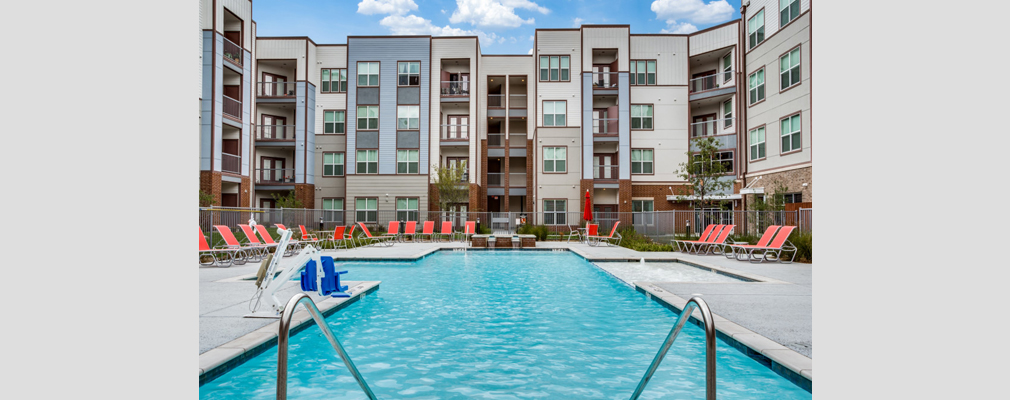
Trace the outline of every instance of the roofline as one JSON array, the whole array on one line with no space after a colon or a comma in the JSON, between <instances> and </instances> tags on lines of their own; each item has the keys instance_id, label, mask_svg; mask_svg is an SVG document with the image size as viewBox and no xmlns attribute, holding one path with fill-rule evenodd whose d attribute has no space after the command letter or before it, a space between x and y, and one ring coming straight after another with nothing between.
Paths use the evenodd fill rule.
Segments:
<instances>
[{"instance_id":1,"label":"roofline","mask_svg":"<svg viewBox=\"0 0 1010 400\"><path fill-rule=\"evenodd\" d=\"M266 40L306 40L314 45L317 45L312 39L306 36L258 36L254 39L259 40L261 39Z\"/></svg>"},{"instance_id":2,"label":"roofline","mask_svg":"<svg viewBox=\"0 0 1010 400\"><path fill-rule=\"evenodd\" d=\"M689 34L689 36L691 36L703 33L724 27L734 23L738 23L743 20L741 19L743 18L740 18L733 20L717 25L701 30Z\"/></svg>"},{"instance_id":3,"label":"roofline","mask_svg":"<svg viewBox=\"0 0 1010 400\"><path fill-rule=\"evenodd\" d=\"M429 39L433 37L430 35L367 35L365 36L347 36L348 41L353 38L357 39L374 38L429 38Z\"/></svg>"}]
</instances>

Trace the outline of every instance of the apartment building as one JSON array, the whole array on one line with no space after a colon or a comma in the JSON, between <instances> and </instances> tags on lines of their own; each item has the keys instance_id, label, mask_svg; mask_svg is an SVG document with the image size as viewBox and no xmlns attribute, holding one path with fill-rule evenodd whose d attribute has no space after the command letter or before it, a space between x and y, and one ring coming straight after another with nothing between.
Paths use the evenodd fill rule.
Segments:
<instances>
[{"instance_id":1,"label":"apartment building","mask_svg":"<svg viewBox=\"0 0 1010 400\"><path fill-rule=\"evenodd\" d=\"M382 214L423 218L424 211L438 211L434 167L462 164L467 172L460 183L469 187L469 201L450 207L461 216L473 211L535 213L583 210L585 194L590 192L594 211L604 218L611 212L641 212L690 209L690 189L678 172L696 138L715 137L721 150L714 161L726 165L733 189L721 194L729 209L743 210L772 182L789 187L788 202L812 203L810 88L810 16L808 0L753 1L742 6L742 18L690 34L635 34L629 25L584 25L578 28L535 30L533 55L483 55L478 37L384 36L348 36L346 44L317 44L308 37L255 37L255 24L248 17L249 1L205 1L203 48L204 79L201 103L201 184L224 205L274 208L273 195L293 192L306 208L333 210L332 222L381 222ZM238 53L242 49L241 61L225 56Z\"/></svg>"}]
</instances>

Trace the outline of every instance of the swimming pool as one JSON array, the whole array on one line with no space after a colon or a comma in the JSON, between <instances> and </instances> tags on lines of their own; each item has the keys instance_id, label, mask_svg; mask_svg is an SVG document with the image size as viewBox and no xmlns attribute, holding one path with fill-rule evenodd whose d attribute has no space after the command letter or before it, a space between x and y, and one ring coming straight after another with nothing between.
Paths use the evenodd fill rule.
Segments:
<instances>
[{"instance_id":1,"label":"swimming pool","mask_svg":"<svg viewBox=\"0 0 1010 400\"><path fill-rule=\"evenodd\" d=\"M482 251L478 252L441 252L414 262L342 262L337 268L349 270L345 280L382 280L380 289L326 319L377 397L381 399L526 398L565 399L577 398L628 399L675 321L675 314L579 257L567 252ZM363 393L315 325L291 337L288 391L290 399L364 399ZM718 396L724 398L771 399L810 399L812 395L722 341L718 342ZM641 398L704 398L704 342L701 328L687 324ZM275 394L277 349L273 348L200 387L200 399L273 398Z\"/></svg>"}]
</instances>

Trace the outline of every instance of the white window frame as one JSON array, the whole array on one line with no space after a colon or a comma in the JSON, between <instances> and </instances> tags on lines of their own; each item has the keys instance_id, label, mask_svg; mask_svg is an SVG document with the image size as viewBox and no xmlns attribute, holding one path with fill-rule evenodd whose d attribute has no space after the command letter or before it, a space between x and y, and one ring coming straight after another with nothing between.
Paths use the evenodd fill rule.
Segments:
<instances>
[{"instance_id":1,"label":"white window frame","mask_svg":"<svg viewBox=\"0 0 1010 400\"><path fill-rule=\"evenodd\" d=\"M654 149L631 149L631 174L641 174L648 175L653 174L655 170L654 161ZM636 163L639 167L638 172L635 172ZM649 166L649 172L645 172L645 167ZM649 160L644 159L647 153L649 157ZM638 161L636 161L636 153L638 156Z\"/></svg>"},{"instance_id":2,"label":"white window frame","mask_svg":"<svg viewBox=\"0 0 1010 400\"><path fill-rule=\"evenodd\" d=\"M397 106L397 130L419 130L419 105L407 105L405 106Z\"/></svg>"},{"instance_id":3,"label":"white window frame","mask_svg":"<svg viewBox=\"0 0 1010 400\"><path fill-rule=\"evenodd\" d=\"M567 126L567 101L543 101L543 126ZM556 111L559 103L563 109L562 109L560 114ZM548 115L552 116L548 125ZM557 123L560 118L561 124Z\"/></svg>"},{"instance_id":4,"label":"white window frame","mask_svg":"<svg viewBox=\"0 0 1010 400\"><path fill-rule=\"evenodd\" d=\"M341 152L325 152L323 155L323 172L322 176L326 177L345 176L345 153ZM327 174L326 170L328 166L331 167L331 173ZM333 156L332 160L327 160L327 156ZM336 173L338 166L340 174ZM337 156L339 156L339 162L337 162Z\"/></svg>"},{"instance_id":5,"label":"white window frame","mask_svg":"<svg viewBox=\"0 0 1010 400\"><path fill-rule=\"evenodd\" d=\"M765 40L765 27L764 8L748 20L748 49L752 49Z\"/></svg>"},{"instance_id":6,"label":"white window frame","mask_svg":"<svg viewBox=\"0 0 1010 400\"><path fill-rule=\"evenodd\" d=\"M548 173L567 173L567 147L562 147L544 146L543 151L544 157L543 172ZM557 156L560 150L561 156ZM548 169L548 165L550 165L550 169Z\"/></svg>"},{"instance_id":7,"label":"white window frame","mask_svg":"<svg viewBox=\"0 0 1010 400\"><path fill-rule=\"evenodd\" d=\"M399 149L397 152L397 174L419 174L419 150L415 149ZM401 172L402 169L405 172Z\"/></svg>"},{"instance_id":8,"label":"white window frame","mask_svg":"<svg viewBox=\"0 0 1010 400\"><path fill-rule=\"evenodd\" d=\"M749 131L749 143L750 161L754 161L766 158L766 148L765 127L759 127Z\"/></svg>"},{"instance_id":9,"label":"white window frame","mask_svg":"<svg viewBox=\"0 0 1010 400\"><path fill-rule=\"evenodd\" d=\"M396 221L418 221L418 210L419 198L415 197L404 197L400 198L396 198Z\"/></svg>"},{"instance_id":10,"label":"white window frame","mask_svg":"<svg viewBox=\"0 0 1010 400\"><path fill-rule=\"evenodd\" d=\"M765 68L763 67L753 73L748 77L749 96L749 104L752 105L764 100L765 98ZM760 83L754 84L758 77L760 77Z\"/></svg>"},{"instance_id":11,"label":"white window frame","mask_svg":"<svg viewBox=\"0 0 1010 400\"><path fill-rule=\"evenodd\" d=\"M357 106L357 113L356 117L357 121L356 129L360 131L366 130L370 131L379 129L379 106ZM366 127L362 128L362 120L365 124Z\"/></svg>"},{"instance_id":12,"label":"white window frame","mask_svg":"<svg viewBox=\"0 0 1010 400\"><path fill-rule=\"evenodd\" d=\"M652 226L655 222L655 215L654 200L636 200L632 199L632 224L638 226L644 225L647 226ZM649 209L645 211L645 205L647 204Z\"/></svg>"},{"instance_id":13,"label":"white window frame","mask_svg":"<svg viewBox=\"0 0 1010 400\"><path fill-rule=\"evenodd\" d=\"M356 157L356 174L378 174L378 149L364 149L362 150L357 150ZM374 167L374 172L368 172L369 167ZM361 157L364 152L365 158ZM374 155L374 161L372 156L372 155Z\"/></svg>"},{"instance_id":14,"label":"white window frame","mask_svg":"<svg viewBox=\"0 0 1010 400\"><path fill-rule=\"evenodd\" d=\"M375 87L379 86L379 71L380 62L358 62L356 72L358 77L357 82L357 87ZM362 85L362 77L365 77L365 83Z\"/></svg>"},{"instance_id":15,"label":"white window frame","mask_svg":"<svg viewBox=\"0 0 1010 400\"><path fill-rule=\"evenodd\" d=\"M802 140L801 136L802 126L801 113L797 113L784 118L779 121L780 133L781 138L780 143L780 154L787 153L800 150L802 147ZM789 149L785 149L787 141L789 142ZM799 145L794 145L794 142L799 142ZM785 126L788 124L788 128Z\"/></svg>"},{"instance_id":16,"label":"white window frame","mask_svg":"<svg viewBox=\"0 0 1010 400\"><path fill-rule=\"evenodd\" d=\"M800 84L801 81L800 70L801 57L799 45L797 47L783 55L779 60L780 72L780 91L783 91L793 86Z\"/></svg>"},{"instance_id":17,"label":"white window frame","mask_svg":"<svg viewBox=\"0 0 1010 400\"><path fill-rule=\"evenodd\" d=\"M544 225L567 225L566 215L567 211L567 201L562 199L545 199L543 204L544 210ZM558 210L558 205L560 205L560 210Z\"/></svg>"},{"instance_id":18,"label":"white window frame","mask_svg":"<svg viewBox=\"0 0 1010 400\"><path fill-rule=\"evenodd\" d=\"M406 61L404 62L398 62L398 68L397 85L401 87L407 87L420 86L420 62L414 61ZM411 77L416 77L417 82L414 84L410 84ZM406 76L407 84L401 84L401 78ZM412 67L416 65L416 70Z\"/></svg>"},{"instance_id":19,"label":"white window frame","mask_svg":"<svg viewBox=\"0 0 1010 400\"><path fill-rule=\"evenodd\" d=\"M355 222L373 223L377 223L377 211L378 197L360 197L355 199L356 204L355 211Z\"/></svg>"}]
</instances>

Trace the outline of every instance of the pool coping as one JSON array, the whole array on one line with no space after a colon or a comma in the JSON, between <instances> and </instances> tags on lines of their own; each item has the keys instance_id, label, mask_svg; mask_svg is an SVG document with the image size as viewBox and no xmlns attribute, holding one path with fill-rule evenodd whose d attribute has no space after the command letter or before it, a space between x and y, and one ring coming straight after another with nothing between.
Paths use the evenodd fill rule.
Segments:
<instances>
[{"instance_id":1,"label":"pool coping","mask_svg":"<svg viewBox=\"0 0 1010 400\"><path fill-rule=\"evenodd\" d=\"M278 320L210 350L199 355L199 381L201 386L215 379L276 345L280 324ZM316 303L322 315L326 317L366 296L378 290L381 281L361 281L347 291L350 297L344 298L336 298L330 297ZM290 335L293 335L313 325L312 318L305 308L299 308L292 317Z\"/></svg>"}]
</instances>

